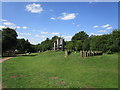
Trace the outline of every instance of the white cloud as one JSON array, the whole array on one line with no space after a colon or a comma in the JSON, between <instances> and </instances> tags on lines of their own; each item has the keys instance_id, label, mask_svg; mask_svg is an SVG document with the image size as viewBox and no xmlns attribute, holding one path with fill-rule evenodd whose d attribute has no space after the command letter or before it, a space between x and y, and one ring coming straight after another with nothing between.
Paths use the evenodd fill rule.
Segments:
<instances>
[{"instance_id":1,"label":"white cloud","mask_svg":"<svg viewBox=\"0 0 120 90\"><path fill-rule=\"evenodd\" d=\"M41 35L36 34L35 37L45 38L47 36Z\"/></svg>"},{"instance_id":2,"label":"white cloud","mask_svg":"<svg viewBox=\"0 0 120 90\"><path fill-rule=\"evenodd\" d=\"M76 23L71 23L74 25Z\"/></svg>"},{"instance_id":3,"label":"white cloud","mask_svg":"<svg viewBox=\"0 0 120 90\"><path fill-rule=\"evenodd\" d=\"M77 14L73 13L62 13L62 16L56 17L57 18L53 17L49 18L53 20L59 19L62 20L68 20L75 19ZM74 22L73 24L75 24Z\"/></svg>"},{"instance_id":4,"label":"white cloud","mask_svg":"<svg viewBox=\"0 0 120 90\"><path fill-rule=\"evenodd\" d=\"M54 35L59 35L61 33L50 33Z\"/></svg>"},{"instance_id":5,"label":"white cloud","mask_svg":"<svg viewBox=\"0 0 120 90\"><path fill-rule=\"evenodd\" d=\"M48 34L48 32L41 32L41 34Z\"/></svg>"},{"instance_id":6,"label":"white cloud","mask_svg":"<svg viewBox=\"0 0 120 90\"><path fill-rule=\"evenodd\" d=\"M52 20L56 20L57 19L53 17L49 18Z\"/></svg>"},{"instance_id":7,"label":"white cloud","mask_svg":"<svg viewBox=\"0 0 120 90\"><path fill-rule=\"evenodd\" d=\"M22 27L14 25L9 25L11 26L7 25L9 26L5 26L13 29L20 29Z\"/></svg>"},{"instance_id":8,"label":"white cloud","mask_svg":"<svg viewBox=\"0 0 120 90\"><path fill-rule=\"evenodd\" d=\"M71 36L64 36L65 39L71 39L73 37Z\"/></svg>"},{"instance_id":9,"label":"white cloud","mask_svg":"<svg viewBox=\"0 0 120 90\"><path fill-rule=\"evenodd\" d=\"M31 33L18 33L21 35L31 35Z\"/></svg>"},{"instance_id":10,"label":"white cloud","mask_svg":"<svg viewBox=\"0 0 120 90\"><path fill-rule=\"evenodd\" d=\"M21 27L24 29L27 29L27 27L25 26Z\"/></svg>"},{"instance_id":11,"label":"white cloud","mask_svg":"<svg viewBox=\"0 0 120 90\"><path fill-rule=\"evenodd\" d=\"M26 10L32 13L41 13L43 11L43 7L42 9L41 4L32 3L34 4L30 4L26 5Z\"/></svg>"},{"instance_id":12,"label":"white cloud","mask_svg":"<svg viewBox=\"0 0 120 90\"><path fill-rule=\"evenodd\" d=\"M0 25L0 29L5 28L7 27Z\"/></svg>"},{"instance_id":13,"label":"white cloud","mask_svg":"<svg viewBox=\"0 0 120 90\"><path fill-rule=\"evenodd\" d=\"M90 33L90 37L92 35L98 36L96 35L102 35L102 34Z\"/></svg>"},{"instance_id":14,"label":"white cloud","mask_svg":"<svg viewBox=\"0 0 120 90\"><path fill-rule=\"evenodd\" d=\"M20 36L16 37L19 39L25 38L26 37Z\"/></svg>"},{"instance_id":15,"label":"white cloud","mask_svg":"<svg viewBox=\"0 0 120 90\"><path fill-rule=\"evenodd\" d=\"M9 26L9 28L16 29L16 26Z\"/></svg>"},{"instance_id":16,"label":"white cloud","mask_svg":"<svg viewBox=\"0 0 120 90\"><path fill-rule=\"evenodd\" d=\"M18 26L15 28L19 29L22 27Z\"/></svg>"},{"instance_id":17,"label":"white cloud","mask_svg":"<svg viewBox=\"0 0 120 90\"><path fill-rule=\"evenodd\" d=\"M93 28L97 28L99 26L93 26Z\"/></svg>"},{"instance_id":18,"label":"white cloud","mask_svg":"<svg viewBox=\"0 0 120 90\"><path fill-rule=\"evenodd\" d=\"M36 36L35 34L35 37L39 37L41 36L37 34Z\"/></svg>"},{"instance_id":19,"label":"white cloud","mask_svg":"<svg viewBox=\"0 0 120 90\"><path fill-rule=\"evenodd\" d=\"M106 30L99 30L101 31L97 31L100 32L106 32Z\"/></svg>"},{"instance_id":20,"label":"white cloud","mask_svg":"<svg viewBox=\"0 0 120 90\"><path fill-rule=\"evenodd\" d=\"M78 28L80 25L77 25Z\"/></svg>"},{"instance_id":21,"label":"white cloud","mask_svg":"<svg viewBox=\"0 0 120 90\"><path fill-rule=\"evenodd\" d=\"M107 27L109 28L105 28L108 29L112 29L112 27Z\"/></svg>"},{"instance_id":22,"label":"white cloud","mask_svg":"<svg viewBox=\"0 0 120 90\"><path fill-rule=\"evenodd\" d=\"M70 41L72 37L73 36L62 36L64 37L66 41Z\"/></svg>"},{"instance_id":23,"label":"white cloud","mask_svg":"<svg viewBox=\"0 0 120 90\"><path fill-rule=\"evenodd\" d=\"M99 1L97 0L93 0L91 1L89 0L89 4L94 3Z\"/></svg>"},{"instance_id":24,"label":"white cloud","mask_svg":"<svg viewBox=\"0 0 120 90\"><path fill-rule=\"evenodd\" d=\"M62 13L62 16L58 17L58 19L64 20L68 20L75 19L76 18L76 14L74 13Z\"/></svg>"},{"instance_id":25,"label":"white cloud","mask_svg":"<svg viewBox=\"0 0 120 90\"><path fill-rule=\"evenodd\" d=\"M4 22L3 25L8 25L8 26L12 25L16 25L10 22Z\"/></svg>"},{"instance_id":26,"label":"white cloud","mask_svg":"<svg viewBox=\"0 0 120 90\"><path fill-rule=\"evenodd\" d=\"M8 20L2 19L0 21L4 22Z\"/></svg>"},{"instance_id":27,"label":"white cloud","mask_svg":"<svg viewBox=\"0 0 120 90\"><path fill-rule=\"evenodd\" d=\"M20 26L22 27L15 25L17 24L11 23L13 22L8 22L9 21L1 19L4 21L7 21L7 22L3 22L3 24L2 22L3 26L8 27L14 29L18 29L22 28L25 29L29 27L24 26Z\"/></svg>"},{"instance_id":28,"label":"white cloud","mask_svg":"<svg viewBox=\"0 0 120 90\"><path fill-rule=\"evenodd\" d=\"M107 24L100 27L105 28L111 25Z\"/></svg>"},{"instance_id":29,"label":"white cloud","mask_svg":"<svg viewBox=\"0 0 120 90\"><path fill-rule=\"evenodd\" d=\"M19 34L19 32L16 33Z\"/></svg>"}]
</instances>

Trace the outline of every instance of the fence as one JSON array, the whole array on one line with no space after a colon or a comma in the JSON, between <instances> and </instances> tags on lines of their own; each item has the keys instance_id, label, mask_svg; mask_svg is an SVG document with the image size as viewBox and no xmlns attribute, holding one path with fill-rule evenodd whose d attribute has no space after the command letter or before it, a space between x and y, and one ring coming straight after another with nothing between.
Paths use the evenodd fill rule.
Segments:
<instances>
[{"instance_id":1,"label":"fence","mask_svg":"<svg viewBox=\"0 0 120 90\"><path fill-rule=\"evenodd\" d=\"M91 56L102 55L104 53L101 51L86 51L82 50L84 51L80 51L80 56L85 57Z\"/></svg>"}]
</instances>

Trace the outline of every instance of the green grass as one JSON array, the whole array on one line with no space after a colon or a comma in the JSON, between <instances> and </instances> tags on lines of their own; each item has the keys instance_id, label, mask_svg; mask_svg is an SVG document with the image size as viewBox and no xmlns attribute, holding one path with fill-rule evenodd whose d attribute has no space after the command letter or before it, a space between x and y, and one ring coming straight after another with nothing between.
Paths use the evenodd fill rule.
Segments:
<instances>
[{"instance_id":1,"label":"green grass","mask_svg":"<svg viewBox=\"0 0 120 90\"><path fill-rule=\"evenodd\" d=\"M35 53L30 56L20 56L12 58L3 62L2 66L3 72L3 87L8 88L118 88L118 54L113 54L111 55L105 54L101 56L95 56L91 57L83 58L79 56L79 53L73 53L66 58L64 56L64 52L53 52L47 51L49 52L39 53ZM56 79L52 79L52 77L57 77Z\"/></svg>"}]
</instances>

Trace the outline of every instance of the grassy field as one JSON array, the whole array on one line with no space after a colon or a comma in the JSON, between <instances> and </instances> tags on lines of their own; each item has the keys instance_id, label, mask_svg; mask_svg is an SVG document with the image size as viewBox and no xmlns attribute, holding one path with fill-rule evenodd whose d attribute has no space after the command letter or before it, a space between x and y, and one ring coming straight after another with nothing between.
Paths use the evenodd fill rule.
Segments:
<instances>
[{"instance_id":1,"label":"grassy field","mask_svg":"<svg viewBox=\"0 0 120 90\"><path fill-rule=\"evenodd\" d=\"M47 51L49 52L39 53L34 53L28 56L21 56L15 57L5 61L2 63L3 75L3 87L6 88L118 88L118 54L113 54L111 55L105 54L101 56L98 56L83 58L79 56L79 53L73 53L69 56L66 59L64 56L64 52L51 52Z\"/></svg>"}]
</instances>

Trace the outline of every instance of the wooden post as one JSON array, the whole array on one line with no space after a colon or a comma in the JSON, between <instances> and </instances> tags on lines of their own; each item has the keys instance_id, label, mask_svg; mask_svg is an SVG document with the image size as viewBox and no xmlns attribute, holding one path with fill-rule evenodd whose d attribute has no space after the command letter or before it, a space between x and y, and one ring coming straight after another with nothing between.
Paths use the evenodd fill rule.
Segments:
<instances>
[{"instance_id":1,"label":"wooden post","mask_svg":"<svg viewBox=\"0 0 120 90\"><path fill-rule=\"evenodd\" d=\"M65 51L65 55L68 55L68 51Z\"/></svg>"},{"instance_id":2,"label":"wooden post","mask_svg":"<svg viewBox=\"0 0 120 90\"><path fill-rule=\"evenodd\" d=\"M68 51L65 51L65 59L68 55Z\"/></svg>"},{"instance_id":3,"label":"wooden post","mask_svg":"<svg viewBox=\"0 0 120 90\"><path fill-rule=\"evenodd\" d=\"M88 51L88 56L90 56L90 51Z\"/></svg>"},{"instance_id":4,"label":"wooden post","mask_svg":"<svg viewBox=\"0 0 120 90\"><path fill-rule=\"evenodd\" d=\"M85 51L83 50L82 52L83 56L82 54L83 58L85 55Z\"/></svg>"},{"instance_id":5,"label":"wooden post","mask_svg":"<svg viewBox=\"0 0 120 90\"><path fill-rule=\"evenodd\" d=\"M82 55L82 51L80 51L80 56L84 57Z\"/></svg>"},{"instance_id":6,"label":"wooden post","mask_svg":"<svg viewBox=\"0 0 120 90\"><path fill-rule=\"evenodd\" d=\"M88 57L88 51L86 51L86 57Z\"/></svg>"},{"instance_id":7,"label":"wooden post","mask_svg":"<svg viewBox=\"0 0 120 90\"><path fill-rule=\"evenodd\" d=\"M86 51L84 51L84 57L86 57Z\"/></svg>"}]
</instances>

